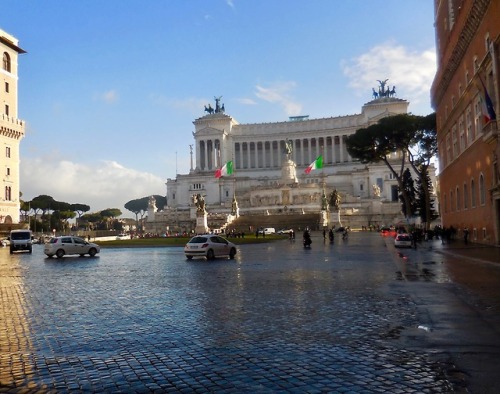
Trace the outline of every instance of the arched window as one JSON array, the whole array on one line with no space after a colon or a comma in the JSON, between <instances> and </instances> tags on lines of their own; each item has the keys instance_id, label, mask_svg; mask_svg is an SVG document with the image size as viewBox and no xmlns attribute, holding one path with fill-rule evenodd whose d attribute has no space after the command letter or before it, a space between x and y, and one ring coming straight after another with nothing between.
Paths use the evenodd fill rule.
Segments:
<instances>
[{"instance_id":1,"label":"arched window","mask_svg":"<svg viewBox=\"0 0 500 394\"><path fill-rule=\"evenodd\" d=\"M454 197L453 190L450 190L450 212L453 212Z\"/></svg>"},{"instance_id":2,"label":"arched window","mask_svg":"<svg viewBox=\"0 0 500 394\"><path fill-rule=\"evenodd\" d=\"M475 208L476 206L476 196L475 183L473 178L471 181L471 207Z\"/></svg>"},{"instance_id":3,"label":"arched window","mask_svg":"<svg viewBox=\"0 0 500 394\"><path fill-rule=\"evenodd\" d=\"M444 213L447 213L448 209L447 211L447 202L446 193L444 193L443 196L443 201Z\"/></svg>"},{"instance_id":4,"label":"arched window","mask_svg":"<svg viewBox=\"0 0 500 394\"><path fill-rule=\"evenodd\" d=\"M463 188L463 193L464 205L464 209L468 209L469 196L468 195L468 188L466 183L464 183Z\"/></svg>"},{"instance_id":5,"label":"arched window","mask_svg":"<svg viewBox=\"0 0 500 394\"><path fill-rule=\"evenodd\" d=\"M11 71L11 60L9 54L6 52L4 52L3 55L3 69L9 72Z\"/></svg>"},{"instance_id":6,"label":"arched window","mask_svg":"<svg viewBox=\"0 0 500 394\"><path fill-rule=\"evenodd\" d=\"M460 190L458 186L456 188L456 210L457 212L460 211L461 205Z\"/></svg>"},{"instance_id":7,"label":"arched window","mask_svg":"<svg viewBox=\"0 0 500 394\"><path fill-rule=\"evenodd\" d=\"M480 205L484 205L485 204L486 194L483 174L481 174L479 180L479 191L480 201Z\"/></svg>"},{"instance_id":8,"label":"arched window","mask_svg":"<svg viewBox=\"0 0 500 394\"><path fill-rule=\"evenodd\" d=\"M5 199L6 201L10 201L11 199L11 188L10 186L6 186L5 189Z\"/></svg>"}]
</instances>

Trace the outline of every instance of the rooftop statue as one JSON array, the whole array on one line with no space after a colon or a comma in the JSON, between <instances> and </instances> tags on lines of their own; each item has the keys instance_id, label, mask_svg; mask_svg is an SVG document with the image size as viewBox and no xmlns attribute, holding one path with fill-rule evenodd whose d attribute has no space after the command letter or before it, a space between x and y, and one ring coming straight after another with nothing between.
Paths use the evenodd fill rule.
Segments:
<instances>
[{"instance_id":1,"label":"rooftop statue","mask_svg":"<svg viewBox=\"0 0 500 394\"><path fill-rule=\"evenodd\" d=\"M380 86L379 87L377 92L373 87L372 90L372 95L374 99L376 99L386 97L392 97L396 95L396 88L394 85L391 90L389 86L386 89L386 86L388 79L384 79L386 80L376 80L378 81Z\"/></svg>"},{"instance_id":2,"label":"rooftop statue","mask_svg":"<svg viewBox=\"0 0 500 394\"><path fill-rule=\"evenodd\" d=\"M220 105L220 101L222 98L222 96L218 96L220 97L214 97L215 103L216 104L215 109L209 104L204 106L204 111L208 113L208 114L219 113L224 113L225 111L225 109L224 104Z\"/></svg>"}]
</instances>

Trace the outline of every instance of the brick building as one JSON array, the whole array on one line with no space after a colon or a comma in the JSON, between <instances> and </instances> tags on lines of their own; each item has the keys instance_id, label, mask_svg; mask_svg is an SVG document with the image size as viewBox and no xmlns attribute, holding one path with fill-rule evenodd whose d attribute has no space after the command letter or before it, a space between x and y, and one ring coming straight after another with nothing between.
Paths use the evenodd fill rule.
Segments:
<instances>
[{"instance_id":1,"label":"brick building","mask_svg":"<svg viewBox=\"0 0 500 394\"><path fill-rule=\"evenodd\" d=\"M500 65L500 0L435 0L435 21L437 60L437 71L431 91L431 100L437 115L437 121L440 175L440 207L443 226L456 228L460 237L466 227L469 231L471 241L487 244L500 244L500 145L497 115L500 111L499 69Z\"/></svg>"}]
</instances>

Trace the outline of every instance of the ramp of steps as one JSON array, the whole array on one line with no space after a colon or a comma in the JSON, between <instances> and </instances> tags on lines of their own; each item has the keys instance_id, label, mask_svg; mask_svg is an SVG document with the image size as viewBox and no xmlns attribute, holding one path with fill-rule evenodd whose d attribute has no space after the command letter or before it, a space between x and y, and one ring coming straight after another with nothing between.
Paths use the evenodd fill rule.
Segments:
<instances>
[{"instance_id":1,"label":"ramp of steps","mask_svg":"<svg viewBox=\"0 0 500 394\"><path fill-rule=\"evenodd\" d=\"M243 232L247 233L254 232L260 227L273 227L278 231L281 229L291 228L297 231L303 230L305 227L309 227L311 230L315 230L319 229L319 213L308 213L304 214L288 214L266 215L253 215L241 216L227 226L227 231L232 231L233 229L237 232Z\"/></svg>"}]
</instances>

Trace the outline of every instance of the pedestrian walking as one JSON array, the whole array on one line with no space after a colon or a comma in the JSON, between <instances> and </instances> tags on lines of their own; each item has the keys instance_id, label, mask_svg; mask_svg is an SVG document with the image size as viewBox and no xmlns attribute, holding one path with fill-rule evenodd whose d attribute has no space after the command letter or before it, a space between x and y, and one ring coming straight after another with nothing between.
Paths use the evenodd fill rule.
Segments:
<instances>
[{"instance_id":1,"label":"pedestrian walking","mask_svg":"<svg viewBox=\"0 0 500 394\"><path fill-rule=\"evenodd\" d=\"M469 231L467 227L463 230L463 235L464 243L466 246L468 242L469 232Z\"/></svg>"}]
</instances>

